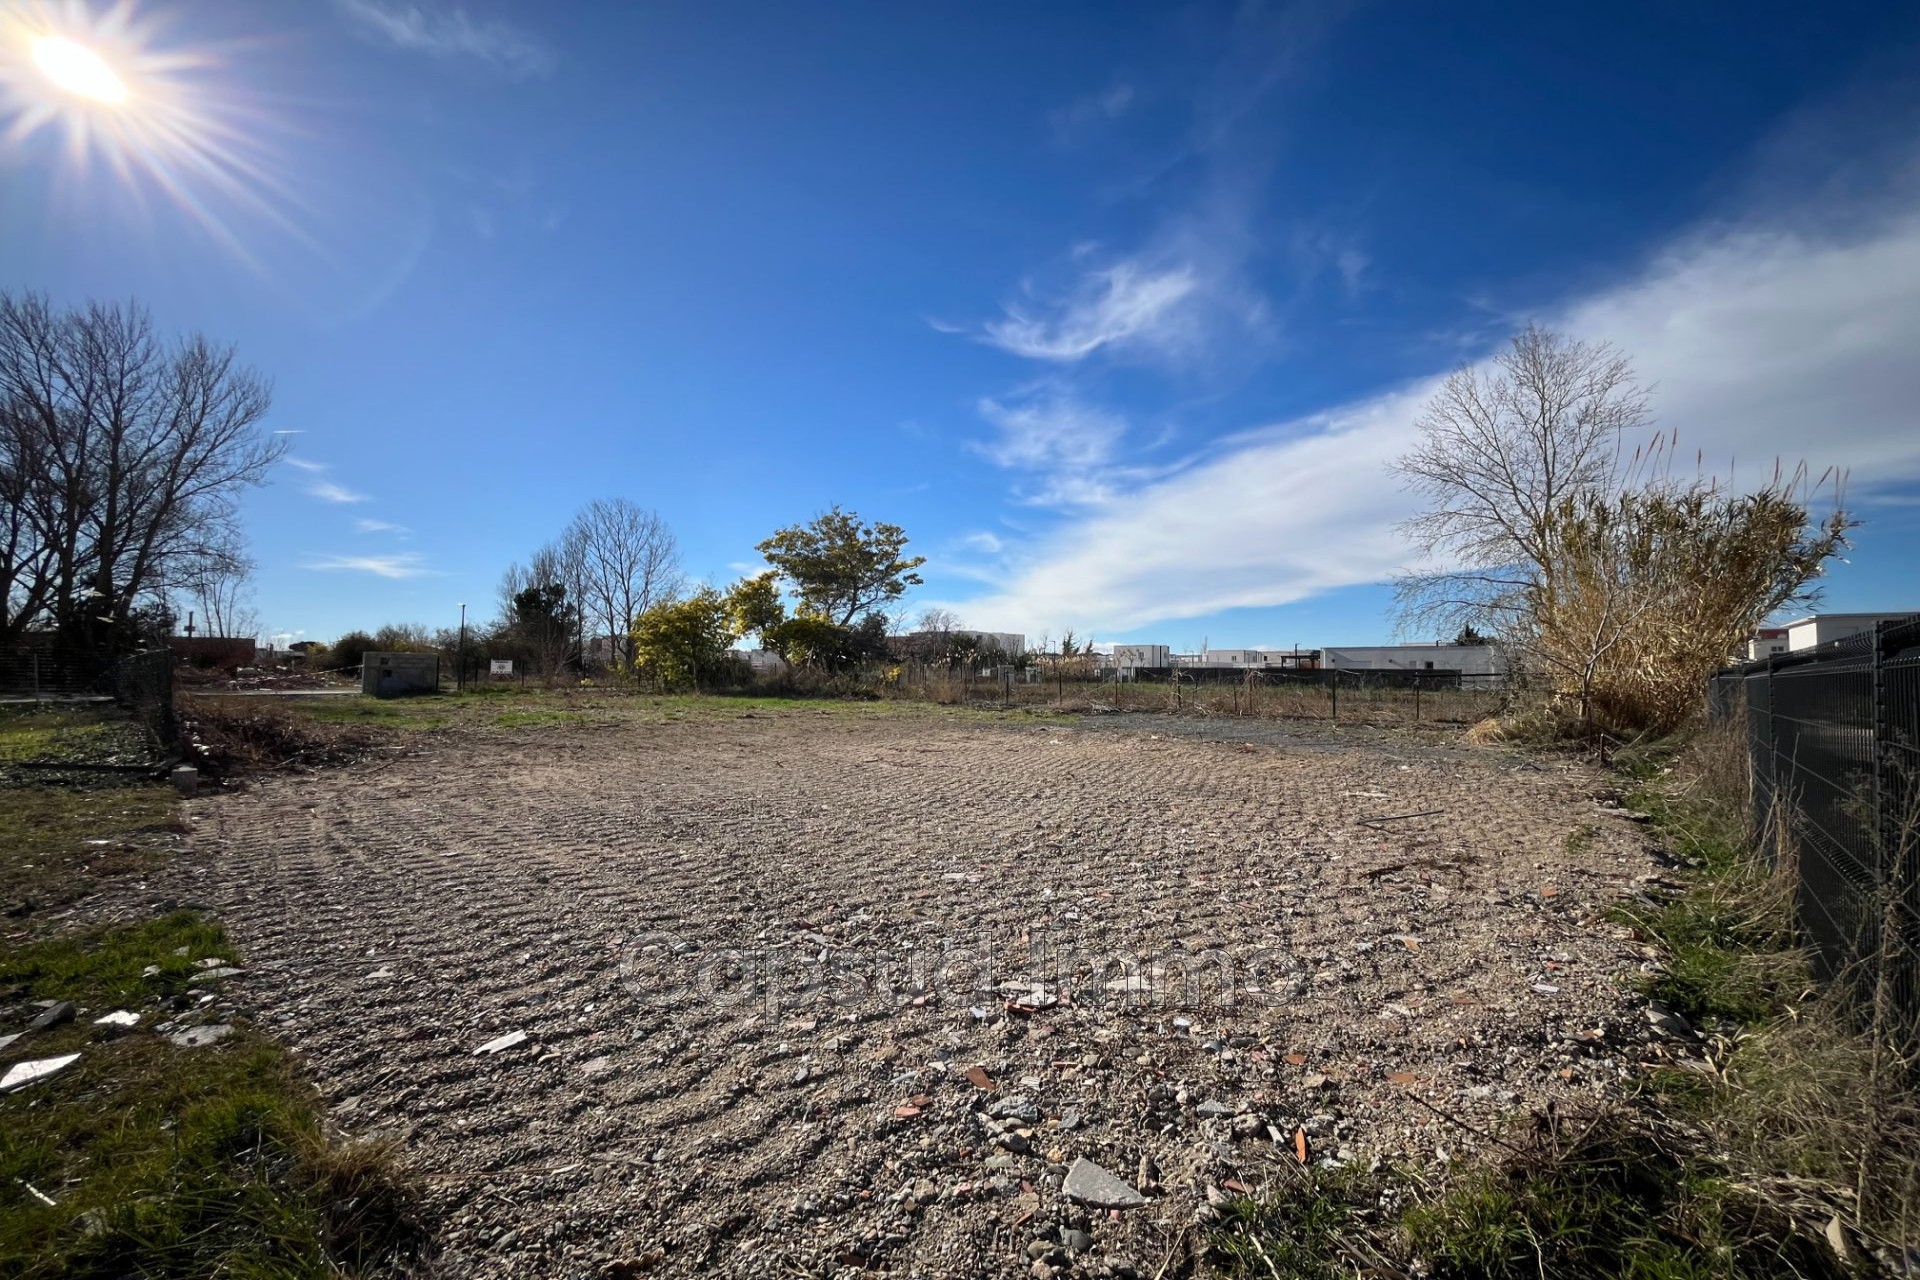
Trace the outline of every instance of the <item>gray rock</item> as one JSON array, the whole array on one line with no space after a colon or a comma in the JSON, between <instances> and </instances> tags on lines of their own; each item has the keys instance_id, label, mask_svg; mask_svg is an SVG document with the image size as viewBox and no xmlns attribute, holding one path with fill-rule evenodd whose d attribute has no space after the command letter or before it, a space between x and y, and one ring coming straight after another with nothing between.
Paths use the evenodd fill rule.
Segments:
<instances>
[{"instance_id":1,"label":"gray rock","mask_svg":"<svg viewBox=\"0 0 1920 1280\"><path fill-rule=\"evenodd\" d=\"M1063 1245L1072 1253L1079 1254L1087 1252L1093 1247L1094 1241L1091 1235L1084 1231L1069 1228L1063 1231L1061 1236Z\"/></svg>"},{"instance_id":2,"label":"gray rock","mask_svg":"<svg viewBox=\"0 0 1920 1280\"><path fill-rule=\"evenodd\" d=\"M1667 1009L1663 1006L1655 1004L1650 1006L1646 1011L1647 1020L1653 1028L1663 1035L1679 1038L1692 1038L1697 1034L1691 1024L1683 1015Z\"/></svg>"},{"instance_id":3,"label":"gray rock","mask_svg":"<svg viewBox=\"0 0 1920 1280\"><path fill-rule=\"evenodd\" d=\"M207 1024L185 1028L166 1037L170 1043L178 1047L193 1048L205 1047L217 1043L230 1035L234 1028L229 1024Z\"/></svg>"},{"instance_id":4,"label":"gray rock","mask_svg":"<svg viewBox=\"0 0 1920 1280\"><path fill-rule=\"evenodd\" d=\"M74 1004L69 1001L58 1001L46 1008L29 1023L29 1030L45 1030L72 1021L76 1012Z\"/></svg>"},{"instance_id":5,"label":"gray rock","mask_svg":"<svg viewBox=\"0 0 1920 1280\"><path fill-rule=\"evenodd\" d=\"M50 1058L18 1062L8 1067L4 1076L0 1078L0 1093L9 1092L50 1076L79 1060L81 1055L77 1052Z\"/></svg>"},{"instance_id":6,"label":"gray rock","mask_svg":"<svg viewBox=\"0 0 1920 1280\"><path fill-rule=\"evenodd\" d=\"M1210 1100L1200 1103L1195 1109L1196 1115L1205 1118L1229 1118L1236 1114L1236 1108L1231 1104L1216 1100Z\"/></svg>"},{"instance_id":7,"label":"gray rock","mask_svg":"<svg viewBox=\"0 0 1920 1280\"><path fill-rule=\"evenodd\" d=\"M229 966L223 966L208 969L189 978L189 985L200 985L219 981L244 973L242 969Z\"/></svg>"},{"instance_id":8,"label":"gray rock","mask_svg":"<svg viewBox=\"0 0 1920 1280\"><path fill-rule=\"evenodd\" d=\"M1084 1157L1078 1157L1068 1171L1062 1189L1067 1197L1097 1209L1127 1210L1142 1207L1147 1203L1146 1198L1115 1175Z\"/></svg>"},{"instance_id":9,"label":"gray rock","mask_svg":"<svg viewBox=\"0 0 1920 1280\"><path fill-rule=\"evenodd\" d=\"M1025 1095L1012 1095L993 1102L987 1109L987 1114L994 1118L1019 1120L1031 1124L1038 1123L1041 1117L1040 1109Z\"/></svg>"}]
</instances>

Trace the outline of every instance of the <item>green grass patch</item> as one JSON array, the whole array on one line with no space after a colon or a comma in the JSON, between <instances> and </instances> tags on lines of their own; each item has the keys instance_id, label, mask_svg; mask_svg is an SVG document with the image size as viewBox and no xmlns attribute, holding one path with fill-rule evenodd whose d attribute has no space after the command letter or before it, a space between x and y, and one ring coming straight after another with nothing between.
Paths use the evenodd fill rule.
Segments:
<instances>
[{"instance_id":1,"label":"green grass patch","mask_svg":"<svg viewBox=\"0 0 1920 1280\"><path fill-rule=\"evenodd\" d=\"M55 764L137 766L155 763L152 746L142 726L112 705L59 706L45 705L0 708L0 772L23 781L50 775L33 775L19 767L26 764Z\"/></svg>"},{"instance_id":2,"label":"green grass patch","mask_svg":"<svg viewBox=\"0 0 1920 1280\"><path fill-rule=\"evenodd\" d=\"M1679 760L1668 750L1643 753L1628 763L1629 775L1639 782L1626 803L1652 816L1652 827L1668 849L1689 864L1685 890L1664 899L1626 902L1614 908L1613 917L1665 952L1664 968L1644 983L1645 994L1697 1023L1756 1024L1780 1013L1806 984L1805 962L1795 948L1789 887L1752 845L1743 774L1728 757L1740 744L1708 738Z\"/></svg>"},{"instance_id":3,"label":"green grass patch","mask_svg":"<svg viewBox=\"0 0 1920 1280\"><path fill-rule=\"evenodd\" d=\"M58 1075L0 1098L0 1274L24 1277L330 1277L378 1269L415 1248L420 1238L414 1199L382 1148L331 1144L321 1128L319 1101L275 1043L243 1025L215 1046L178 1048L149 1028L186 1000L193 959L233 957L220 928L185 912L130 927L100 930L14 952L0 962L0 987L10 999L73 999L87 1010L74 1024L25 1036L0 1054L2 1062L78 1051L81 1061ZM92 1014L115 1006L143 1013L145 1026L116 1036L90 1025Z\"/></svg>"},{"instance_id":4,"label":"green grass patch","mask_svg":"<svg viewBox=\"0 0 1920 1280\"><path fill-rule=\"evenodd\" d=\"M1209 1257L1229 1275L1256 1277L1282 1276L1290 1280L1334 1280L1355 1274L1356 1264L1366 1259L1364 1244L1369 1228L1365 1220L1378 1200L1379 1187L1373 1180L1352 1170L1301 1171L1283 1186L1258 1196L1235 1197L1220 1205L1217 1220L1207 1233Z\"/></svg>"},{"instance_id":5,"label":"green grass patch","mask_svg":"<svg viewBox=\"0 0 1920 1280\"><path fill-rule=\"evenodd\" d=\"M1535 1133L1498 1165L1477 1168L1406 1210L1401 1225L1407 1248L1436 1280L1531 1280L1539 1276L1579 1276L1607 1280L1780 1280L1848 1275L1824 1244L1797 1230L1791 1217L1728 1178L1726 1170L1639 1116L1623 1112L1560 1125L1554 1133Z\"/></svg>"},{"instance_id":6,"label":"green grass patch","mask_svg":"<svg viewBox=\"0 0 1920 1280\"><path fill-rule=\"evenodd\" d=\"M91 893L105 877L149 871L164 861L172 837L179 829L176 796L166 787L143 783L82 789L59 786L37 786L0 789L0 909L16 916L63 905Z\"/></svg>"},{"instance_id":7,"label":"green grass patch","mask_svg":"<svg viewBox=\"0 0 1920 1280\"><path fill-rule=\"evenodd\" d=\"M65 936L0 954L0 992L10 991L32 999L70 1000L89 1007L148 1004L185 992L197 959L214 958L233 964L238 961L221 928L186 910L135 925ZM150 975L143 972L151 966L159 971Z\"/></svg>"},{"instance_id":8,"label":"green grass patch","mask_svg":"<svg viewBox=\"0 0 1920 1280\"><path fill-rule=\"evenodd\" d=\"M360 696L289 699L279 700L275 709L290 718L333 724L375 726L419 730L447 728L452 718L440 695L424 695L410 698L382 699Z\"/></svg>"}]
</instances>

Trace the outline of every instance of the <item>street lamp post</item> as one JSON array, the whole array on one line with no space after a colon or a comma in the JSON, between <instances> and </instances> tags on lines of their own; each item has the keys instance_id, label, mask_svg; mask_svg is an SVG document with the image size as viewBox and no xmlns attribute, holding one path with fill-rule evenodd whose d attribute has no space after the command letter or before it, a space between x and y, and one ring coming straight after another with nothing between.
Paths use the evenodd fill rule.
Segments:
<instances>
[{"instance_id":1,"label":"street lamp post","mask_svg":"<svg viewBox=\"0 0 1920 1280\"><path fill-rule=\"evenodd\" d=\"M457 648L456 692L464 691L464 648L466 625L466 604L462 601L459 606L461 611L458 643Z\"/></svg>"}]
</instances>

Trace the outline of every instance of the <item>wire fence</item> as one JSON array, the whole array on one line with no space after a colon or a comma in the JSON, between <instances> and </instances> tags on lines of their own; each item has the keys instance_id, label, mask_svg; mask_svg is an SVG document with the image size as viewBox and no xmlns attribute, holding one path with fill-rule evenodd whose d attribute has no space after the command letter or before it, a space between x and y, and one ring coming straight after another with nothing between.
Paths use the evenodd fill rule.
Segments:
<instances>
[{"instance_id":1,"label":"wire fence","mask_svg":"<svg viewBox=\"0 0 1920 1280\"><path fill-rule=\"evenodd\" d=\"M1763 847L1786 851L1797 863L1797 914L1822 976L1869 982L1877 1005L1890 1010L1908 1029L1920 1029L1920 800L1920 614L1841 641L1720 672L1709 684L1709 715L1716 724L1744 724L1751 770L1752 816Z\"/></svg>"},{"instance_id":2,"label":"wire fence","mask_svg":"<svg viewBox=\"0 0 1920 1280\"><path fill-rule=\"evenodd\" d=\"M144 773L178 757L182 736L174 707L174 656L165 649L106 659L49 649L0 653L0 706L10 719L5 764L9 781L71 781L77 776L98 773Z\"/></svg>"}]
</instances>

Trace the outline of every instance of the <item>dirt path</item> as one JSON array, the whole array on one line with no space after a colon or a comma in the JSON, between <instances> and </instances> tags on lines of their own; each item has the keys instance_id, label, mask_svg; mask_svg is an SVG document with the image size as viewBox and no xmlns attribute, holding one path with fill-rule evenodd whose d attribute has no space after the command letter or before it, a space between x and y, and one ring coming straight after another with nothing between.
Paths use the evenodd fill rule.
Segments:
<instances>
[{"instance_id":1,"label":"dirt path","mask_svg":"<svg viewBox=\"0 0 1920 1280\"><path fill-rule=\"evenodd\" d=\"M1219 1183L1258 1184L1306 1133L1311 1159L1450 1158L1476 1139L1405 1098L1410 1090L1480 1126L1549 1097L1592 1096L1624 1072L1633 1021L1618 977L1639 955L1599 913L1649 867L1630 826L1595 806L1590 775L1466 753L1294 750L1118 731L803 712L637 726L432 736L420 755L195 802L190 892L220 912L251 967L237 993L304 1054L343 1128L398 1137L446 1213L445 1275L818 1274L864 1265L912 1275L1029 1275L1029 1244L1084 1230L1076 1274L1154 1275ZM1147 1207L1114 1214L1075 1206L1060 1193L1062 1170L1083 1155L1153 1196ZM478 1047L522 1031L525 1041L489 1054ZM1363 827L1357 817L1439 813Z\"/></svg>"}]
</instances>

